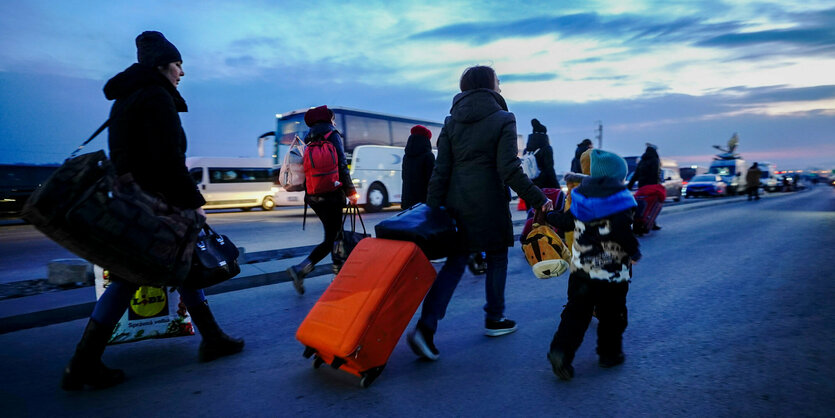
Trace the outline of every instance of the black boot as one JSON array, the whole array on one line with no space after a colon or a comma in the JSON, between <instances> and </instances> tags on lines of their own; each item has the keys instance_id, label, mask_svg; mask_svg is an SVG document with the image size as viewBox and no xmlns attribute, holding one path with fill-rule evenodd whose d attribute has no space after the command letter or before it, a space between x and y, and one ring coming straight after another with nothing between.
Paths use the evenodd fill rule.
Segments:
<instances>
[{"instance_id":1,"label":"black boot","mask_svg":"<svg viewBox=\"0 0 835 418\"><path fill-rule=\"evenodd\" d=\"M202 339L199 349L199 361L206 362L225 356L238 353L244 348L244 340L230 337L221 330L215 320L207 302L205 302L196 306L187 308L194 324L200 332Z\"/></svg>"},{"instance_id":2,"label":"black boot","mask_svg":"<svg viewBox=\"0 0 835 418\"><path fill-rule=\"evenodd\" d=\"M104 388L113 386L123 382L125 376L122 370L107 368L100 360L107 343L111 337L114 326L105 326L96 322L91 318L87 325L71 360L64 370L61 386L65 390L82 390L85 384L97 388Z\"/></svg>"},{"instance_id":3,"label":"black boot","mask_svg":"<svg viewBox=\"0 0 835 418\"><path fill-rule=\"evenodd\" d=\"M288 274L290 275L293 281L293 285L298 294L304 294L305 291L303 283L304 277L308 274L313 270L315 266L313 262L306 258L300 263L287 269Z\"/></svg>"}]
</instances>

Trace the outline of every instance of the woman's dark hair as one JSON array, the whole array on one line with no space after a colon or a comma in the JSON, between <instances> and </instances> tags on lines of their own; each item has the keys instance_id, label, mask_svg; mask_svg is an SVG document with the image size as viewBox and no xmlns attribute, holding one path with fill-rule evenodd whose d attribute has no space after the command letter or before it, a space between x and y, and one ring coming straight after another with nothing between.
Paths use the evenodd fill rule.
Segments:
<instances>
[{"instance_id":1,"label":"woman's dark hair","mask_svg":"<svg viewBox=\"0 0 835 418\"><path fill-rule=\"evenodd\" d=\"M482 88L495 89L496 74L492 67L486 66L474 66L466 69L463 73L460 80L460 89L462 92L475 89Z\"/></svg>"}]
</instances>

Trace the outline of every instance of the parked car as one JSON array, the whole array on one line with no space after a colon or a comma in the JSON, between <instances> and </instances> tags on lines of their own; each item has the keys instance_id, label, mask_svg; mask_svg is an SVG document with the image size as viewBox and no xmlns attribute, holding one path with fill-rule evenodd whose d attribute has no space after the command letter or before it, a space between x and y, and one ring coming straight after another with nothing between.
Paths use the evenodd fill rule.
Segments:
<instances>
[{"instance_id":1,"label":"parked car","mask_svg":"<svg viewBox=\"0 0 835 418\"><path fill-rule=\"evenodd\" d=\"M681 200L683 183L677 169L662 168L661 183L664 187L666 191L667 198L672 199L677 202ZM634 172L628 174L627 178L625 180L625 184L628 184L634 174ZM630 191L636 191L638 187L636 182Z\"/></svg>"},{"instance_id":2,"label":"parked car","mask_svg":"<svg viewBox=\"0 0 835 418\"><path fill-rule=\"evenodd\" d=\"M693 177L682 189L682 195L686 198L701 196L724 196L728 194L728 186L720 175L716 174L701 174Z\"/></svg>"}]
</instances>

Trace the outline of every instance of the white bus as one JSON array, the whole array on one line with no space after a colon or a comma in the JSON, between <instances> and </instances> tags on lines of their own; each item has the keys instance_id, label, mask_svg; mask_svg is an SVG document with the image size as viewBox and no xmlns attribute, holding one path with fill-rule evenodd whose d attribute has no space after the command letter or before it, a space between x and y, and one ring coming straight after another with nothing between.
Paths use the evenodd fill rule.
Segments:
<instances>
[{"instance_id":1,"label":"white bus","mask_svg":"<svg viewBox=\"0 0 835 418\"><path fill-rule=\"evenodd\" d=\"M205 209L239 208L246 211L259 206L264 210L272 210L275 206L275 192L273 163L271 158L236 158L214 157L191 157L186 159L186 165L192 178L195 182L206 201Z\"/></svg>"},{"instance_id":2,"label":"white bus","mask_svg":"<svg viewBox=\"0 0 835 418\"><path fill-rule=\"evenodd\" d=\"M359 195L358 203L370 212L378 211L393 203L399 203L401 191L400 166L404 148L414 125L423 125L431 131L433 149L443 124L438 122L335 107L330 109L334 112L336 129L343 135L345 151L354 184ZM304 138L309 129L304 122L304 114L309 109L300 109L288 113L276 115L277 121L272 159L276 168L280 165L294 137ZM280 188L276 194L276 204L281 205L302 205L304 192L287 192ZM259 141L259 146L263 146L263 141Z\"/></svg>"}]
</instances>

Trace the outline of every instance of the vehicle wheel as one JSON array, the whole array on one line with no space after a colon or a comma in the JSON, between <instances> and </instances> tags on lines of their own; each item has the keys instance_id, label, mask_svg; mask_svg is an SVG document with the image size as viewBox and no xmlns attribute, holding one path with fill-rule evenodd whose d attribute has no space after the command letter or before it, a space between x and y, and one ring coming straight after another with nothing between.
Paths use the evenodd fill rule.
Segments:
<instances>
[{"instance_id":1,"label":"vehicle wheel","mask_svg":"<svg viewBox=\"0 0 835 418\"><path fill-rule=\"evenodd\" d=\"M680 202L681 198L681 195L674 197L673 200L675 202Z\"/></svg>"},{"instance_id":2,"label":"vehicle wheel","mask_svg":"<svg viewBox=\"0 0 835 418\"><path fill-rule=\"evenodd\" d=\"M685 195L684 198L686 199L688 199L692 196L688 195Z\"/></svg>"},{"instance_id":3,"label":"vehicle wheel","mask_svg":"<svg viewBox=\"0 0 835 418\"><path fill-rule=\"evenodd\" d=\"M370 213L378 212L388 205L388 196L385 187L378 183L376 183L371 185L367 194L367 202L364 206L365 210Z\"/></svg>"},{"instance_id":4,"label":"vehicle wheel","mask_svg":"<svg viewBox=\"0 0 835 418\"><path fill-rule=\"evenodd\" d=\"M251 211L252 207L244 207L239 209L243 210L242 211L246 212Z\"/></svg>"},{"instance_id":5,"label":"vehicle wheel","mask_svg":"<svg viewBox=\"0 0 835 418\"><path fill-rule=\"evenodd\" d=\"M275 202L272 196L265 196L263 200L261 206L264 211L270 211L274 209L275 207Z\"/></svg>"}]
</instances>

